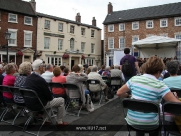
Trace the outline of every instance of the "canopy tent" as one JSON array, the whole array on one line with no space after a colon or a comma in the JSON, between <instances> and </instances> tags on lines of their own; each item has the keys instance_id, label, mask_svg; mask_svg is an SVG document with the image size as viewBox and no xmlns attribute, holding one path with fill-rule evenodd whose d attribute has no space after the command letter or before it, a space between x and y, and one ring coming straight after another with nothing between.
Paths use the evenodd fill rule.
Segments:
<instances>
[{"instance_id":1,"label":"canopy tent","mask_svg":"<svg viewBox=\"0 0 181 136\"><path fill-rule=\"evenodd\" d=\"M170 58L176 56L176 48L178 45L178 44L181 40L181 39L169 38L170 37L156 36L151 36L146 38L132 43L133 47L133 51L134 49L134 47L138 49L140 51L140 55L138 55L142 58L147 58L153 55L156 55L163 58L165 57L169 58L170 56Z\"/></svg>"}]
</instances>

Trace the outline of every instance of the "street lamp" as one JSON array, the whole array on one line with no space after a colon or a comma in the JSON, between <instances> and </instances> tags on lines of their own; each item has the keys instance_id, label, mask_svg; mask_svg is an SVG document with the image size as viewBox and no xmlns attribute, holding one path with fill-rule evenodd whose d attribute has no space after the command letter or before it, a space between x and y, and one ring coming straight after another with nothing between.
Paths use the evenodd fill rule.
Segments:
<instances>
[{"instance_id":1,"label":"street lamp","mask_svg":"<svg viewBox=\"0 0 181 136\"><path fill-rule=\"evenodd\" d=\"M8 32L8 29L5 33L5 38L7 41L6 49L7 53L6 57L7 65L9 63L8 50L8 43L10 42L8 42L10 39L11 33Z\"/></svg>"}]
</instances>

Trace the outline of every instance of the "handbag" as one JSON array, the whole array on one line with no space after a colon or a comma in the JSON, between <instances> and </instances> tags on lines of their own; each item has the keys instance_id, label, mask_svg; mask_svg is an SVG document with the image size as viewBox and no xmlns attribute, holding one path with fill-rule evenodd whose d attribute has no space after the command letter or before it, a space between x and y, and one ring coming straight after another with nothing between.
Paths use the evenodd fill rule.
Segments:
<instances>
[{"instance_id":1,"label":"handbag","mask_svg":"<svg viewBox=\"0 0 181 136\"><path fill-rule=\"evenodd\" d=\"M94 110L94 106L92 102L89 94L87 94L87 100L86 107L89 112L95 111Z\"/></svg>"}]
</instances>

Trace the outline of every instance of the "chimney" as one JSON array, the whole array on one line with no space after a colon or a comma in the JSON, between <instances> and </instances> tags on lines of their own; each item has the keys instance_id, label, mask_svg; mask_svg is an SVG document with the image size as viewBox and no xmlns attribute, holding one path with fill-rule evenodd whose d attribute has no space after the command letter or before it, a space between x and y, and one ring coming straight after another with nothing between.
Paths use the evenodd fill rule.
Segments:
<instances>
[{"instance_id":1,"label":"chimney","mask_svg":"<svg viewBox=\"0 0 181 136\"><path fill-rule=\"evenodd\" d=\"M113 11L113 7L111 2L109 2L108 7L108 14L111 14Z\"/></svg>"},{"instance_id":2,"label":"chimney","mask_svg":"<svg viewBox=\"0 0 181 136\"><path fill-rule=\"evenodd\" d=\"M77 13L75 20L76 18L76 22L80 22L81 24L81 18L80 13Z\"/></svg>"},{"instance_id":3,"label":"chimney","mask_svg":"<svg viewBox=\"0 0 181 136\"><path fill-rule=\"evenodd\" d=\"M92 24L94 26L96 26L96 21L95 17L93 17Z\"/></svg>"},{"instance_id":4,"label":"chimney","mask_svg":"<svg viewBox=\"0 0 181 136\"><path fill-rule=\"evenodd\" d=\"M36 4L35 0L31 0L30 3L32 7L34 10L35 12L36 10Z\"/></svg>"}]
</instances>

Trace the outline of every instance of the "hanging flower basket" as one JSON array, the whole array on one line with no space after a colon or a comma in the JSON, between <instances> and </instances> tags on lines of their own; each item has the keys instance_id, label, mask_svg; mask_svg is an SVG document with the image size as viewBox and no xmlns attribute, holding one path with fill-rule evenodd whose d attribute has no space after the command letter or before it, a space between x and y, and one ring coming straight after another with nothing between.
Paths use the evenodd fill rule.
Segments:
<instances>
[{"instance_id":1,"label":"hanging flower basket","mask_svg":"<svg viewBox=\"0 0 181 136\"><path fill-rule=\"evenodd\" d=\"M23 52L19 51L15 54L18 56L23 56Z\"/></svg>"},{"instance_id":2,"label":"hanging flower basket","mask_svg":"<svg viewBox=\"0 0 181 136\"><path fill-rule=\"evenodd\" d=\"M69 54L65 54L61 57L64 59L65 59L69 58Z\"/></svg>"},{"instance_id":3,"label":"hanging flower basket","mask_svg":"<svg viewBox=\"0 0 181 136\"><path fill-rule=\"evenodd\" d=\"M36 56L39 57L43 54L41 53L37 53Z\"/></svg>"},{"instance_id":4,"label":"hanging flower basket","mask_svg":"<svg viewBox=\"0 0 181 136\"><path fill-rule=\"evenodd\" d=\"M84 59L85 59L85 56L83 54L81 58Z\"/></svg>"}]
</instances>

